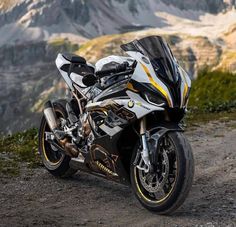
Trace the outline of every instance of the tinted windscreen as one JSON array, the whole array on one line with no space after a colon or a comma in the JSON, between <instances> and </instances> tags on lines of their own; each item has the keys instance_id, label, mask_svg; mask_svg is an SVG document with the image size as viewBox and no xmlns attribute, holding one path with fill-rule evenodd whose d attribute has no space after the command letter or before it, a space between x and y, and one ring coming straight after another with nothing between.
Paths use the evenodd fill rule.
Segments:
<instances>
[{"instance_id":1,"label":"tinted windscreen","mask_svg":"<svg viewBox=\"0 0 236 227\"><path fill-rule=\"evenodd\" d=\"M121 46L122 49L126 51L138 51L147 56L149 59L157 75L159 75L165 79L167 79L175 83L178 79L176 68L176 64L172 53L168 45L162 37L158 36L151 36L138 40L136 40L130 43Z\"/></svg>"}]
</instances>

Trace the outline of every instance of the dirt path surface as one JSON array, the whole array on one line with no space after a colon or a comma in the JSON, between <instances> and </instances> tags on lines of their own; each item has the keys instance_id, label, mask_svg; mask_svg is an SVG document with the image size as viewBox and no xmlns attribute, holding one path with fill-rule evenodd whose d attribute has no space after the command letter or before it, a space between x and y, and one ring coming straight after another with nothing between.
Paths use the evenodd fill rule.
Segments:
<instances>
[{"instance_id":1,"label":"dirt path surface","mask_svg":"<svg viewBox=\"0 0 236 227\"><path fill-rule=\"evenodd\" d=\"M162 216L151 213L144 209L135 198L128 187L114 183L82 173L76 174L73 178L65 180L61 179L57 179L52 176L43 168L31 170L23 168L19 177L15 178L0 178L0 226L174 226L172 227L183 226L209 227L216 226L236 226L236 122L230 122L225 123L213 122L203 126L188 130L186 134L193 148L196 167L194 183L190 194L182 207L171 216Z\"/></svg>"}]
</instances>

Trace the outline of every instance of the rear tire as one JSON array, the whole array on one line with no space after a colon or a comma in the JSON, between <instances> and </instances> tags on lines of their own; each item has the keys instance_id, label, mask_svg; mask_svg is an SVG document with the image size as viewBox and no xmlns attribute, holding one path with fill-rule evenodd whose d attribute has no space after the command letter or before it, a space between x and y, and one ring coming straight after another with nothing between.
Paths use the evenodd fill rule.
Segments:
<instances>
[{"instance_id":1,"label":"rear tire","mask_svg":"<svg viewBox=\"0 0 236 227\"><path fill-rule=\"evenodd\" d=\"M69 177L76 173L78 171L76 170L71 168L69 164L71 159L72 158L62 153L59 151L55 151L51 146L45 139L45 131L50 132L50 130L46 120L44 116L43 116L41 120L38 139L39 139L39 147L38 147L40 155L41 155L42 161L45 167L49 172L55 176L60 177ZM64 100L58 100L53 103L53 104L55 112L58 117L67 118L66 105L66 101Z\"/></svg>"},{"instance_id":2,"label":"rear tire","mask_svg":"<svg viewBox=\"0 0 236 227\"><path fill-rule=\"evenodd\" d=\"M132 187L135 195L142 205L149 210L162 214L170 214L183 204L189 192L191 187L194 174L194 161L191 147L189 143L185 137L182 132L171 132L166 135L174 145L176 157L175 156L176 167L175 178L173 186L169 192L160 200L156 200L152 197L152 193L148 192L139 180L138 175L139 171L137 167L133 164L137 154L137 148L133 153L131 160L130 172L131 180Z\"/></svg>"}]
</instances>

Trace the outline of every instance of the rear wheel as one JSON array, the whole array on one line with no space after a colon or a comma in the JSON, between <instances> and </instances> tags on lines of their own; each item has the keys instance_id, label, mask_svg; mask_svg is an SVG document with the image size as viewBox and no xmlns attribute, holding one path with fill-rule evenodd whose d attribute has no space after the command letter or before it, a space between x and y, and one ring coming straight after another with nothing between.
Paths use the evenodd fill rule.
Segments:
<instances>
[{"instance_id":1,"label":"rear wheel","mask_svg":"<svg viewBox=\"0 0 236 227\"><path fill-rule=\"evenodd\" d=\"M133 154L131 161L131 182L135 195L143 206L150 210L163 214L169 214L178 208L185 200L191 187L194 173L194 163L192 151L190 145L182 133L178 132L170 132L161 139L157 157L157 162L152 173L146 172L133 164L135 160L139 163L141 156L140 152L136 150Z\"/></svg>"},{"instance_id":2,"label":"rear wheel","mask_svg":"<svg viewBox=\"0 0 236 227\"><path fill-rule=\"evenodd\" d=\"M51 144L46 140L46 135L51 133L51 131L44 116L43 116L41 120L41 122L39 132L39 151L44 165L49 172L55 176L64 177L68 177L72 175L77 171L73 169L68 165L71 159L71 158L63 153L57 148ZM65 100L58 100L53 103L54 109L56 114L59 119L61 118L66 119L67 117L67 113L65 108L66 102Z\"/></svg>"}]
</instances>

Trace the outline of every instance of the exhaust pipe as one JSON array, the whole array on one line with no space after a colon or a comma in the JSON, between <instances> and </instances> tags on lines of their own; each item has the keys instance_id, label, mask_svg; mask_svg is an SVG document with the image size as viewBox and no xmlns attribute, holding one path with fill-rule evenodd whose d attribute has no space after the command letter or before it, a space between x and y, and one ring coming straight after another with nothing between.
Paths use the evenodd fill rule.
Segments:
<instances>
[{"instance_id":1,"label":"exhaust pipe","mask_svg":"<svg viewBox=\"0 0 236 227\"><path fill-rule=\"evenodd\" d=\"M52 104L51 101L49 101L45 103L44 108L44 115L49 126L51 130L52 131L54 132L57 128L58 127L56 118L57 118Z\"/></svg>"},{"instance_id":2,"label":"exhaust pipe","mask_svg":"<svg viewBox=\"0 0 236 227\"><path fill-rule=\"evenodd\" d=\"M51 102L52 101L49 101L45 103L44 108L44 115L49 126L51 131L53 132L59 142L63 147L65 149L65 153L70 156L73 157L77 157L79 153L79 151L76 146L68 141L68 138L65 138L65 136L64 132L59 129L58 128L58 120L54 110L54 108Z\"/></svg>"},{"instance_id":3,"label":"exhaust pipe","mask_svg":"<svg viewBox=\"0 0 236 227\"><path fill-rule=\"evenodd\" d=\"M58 140L60 140L64 138L64 132L59 129L58 128L58 120L54 110L54 108L51 102L52 101L49 101L45 103L44 108L44 115L51 131L52 131Z\"/></svg>"}]
</instances>

